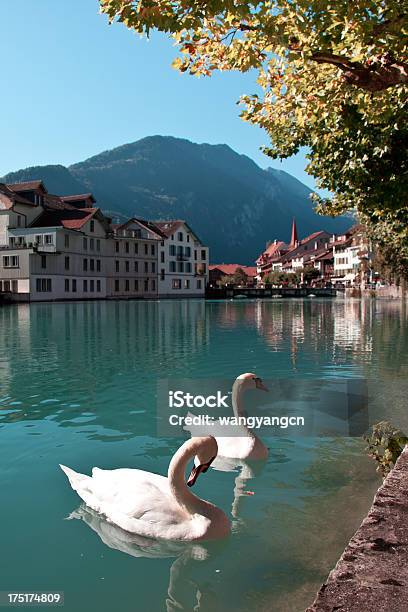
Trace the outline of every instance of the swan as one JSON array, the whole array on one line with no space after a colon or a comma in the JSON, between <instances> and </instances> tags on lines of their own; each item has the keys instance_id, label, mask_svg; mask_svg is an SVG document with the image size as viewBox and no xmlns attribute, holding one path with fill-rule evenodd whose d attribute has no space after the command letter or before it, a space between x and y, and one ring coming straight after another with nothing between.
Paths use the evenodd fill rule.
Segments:
<instances>
[{"instance_id":1,"label":"swan","mask_svg":"<svg viewBox=\"0 0 408 612\"><path fill-rule=\"evenodd\" d=\"M141 470L124 468L113 470L92 469L92 477L80 474L65 466L59 465L68 478L71 486L91 509L104 516L113 524L128 532L151 538L170 540L191 541L222 538L230 533L230 523L223 511L209 502L194 495L188 488L194 485L199 475L206 472L217 455L217 443L213 437L206 436L189 439L176 451L169 465L167 478L157 474ZM196 460L186 484L185 473L187 462L195 456Z\"/></svg>"},{"instance_id":2,"label":"swan","mask_svg":"<svg viewBox=\"0 0 408 612\"><path fill-rule=\"evenodd\" d=\"M218 460L222 457L246 460L265 460L268 456L268 449L252 430L245 425L230 425L228 429L217 421L209 425L184 425L183 429L190 432L192 436L196 435L201 436L210 432L215 437L218 447ZM237 377L232 388L232 404L234 416L238 419L245 416L245 412L242 405L242 397L245 391L249 389L259 389L268 391L262 380L255 373L244 373ZM228 438L225 434L228 430L232 432ZM187 416L194 417L190 412Z\"/></svg>"}]
</instances>

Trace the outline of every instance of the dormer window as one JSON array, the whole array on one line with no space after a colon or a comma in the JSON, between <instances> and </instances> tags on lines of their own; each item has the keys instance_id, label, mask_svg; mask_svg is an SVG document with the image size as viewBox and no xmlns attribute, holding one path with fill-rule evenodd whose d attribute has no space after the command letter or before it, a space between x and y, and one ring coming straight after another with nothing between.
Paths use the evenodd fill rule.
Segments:
<instances>
[{"instance_id":1,"label":"dormer window","mask_svg":"<svg viewBox=\"0 0 408 612\"><path fill-rule=\"evenodd\" d=\"M183 241L184 237L183 238L183 234L182 232L178 232L178 241Z\"/></svg>"}]
</instances>

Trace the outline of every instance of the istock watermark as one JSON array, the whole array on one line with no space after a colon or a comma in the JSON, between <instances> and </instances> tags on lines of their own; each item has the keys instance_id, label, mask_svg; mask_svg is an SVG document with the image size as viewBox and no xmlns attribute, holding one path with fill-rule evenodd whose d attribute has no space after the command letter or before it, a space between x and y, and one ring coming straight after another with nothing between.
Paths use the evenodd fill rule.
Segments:
<instances>
[{"instance_id":1,"label":"istock watermark","mask_svg":"<svg viewBox=\"0 0 408 612\"><path fill-rule=\"evenodd\" d=\"M203 396L205 395L194 395L190 393L186 393L181 390L169 390L168 395L170 408L181 408L185 407L192 408L201 408L205 407L212 408L228 408L229 404L227 403L228 395L224 395L218 390L215 395Z\"/></svg>"},{"instance_id":2,"label":"istock watermark","mask_svg":"<svg viewBox=\"0 0 408 612\"><path fill-rule=\"evenodd\" d=\"M157 434L162 437L179 437L188 433L192 435L242 436L256 429L257 435L272 436L286 435L295 436L360 436L367 431L369 422L369 397L367 381L363 379L267 379L248 373L233 379L163 379L158 382Z\"/></svg>"}]
</instances>

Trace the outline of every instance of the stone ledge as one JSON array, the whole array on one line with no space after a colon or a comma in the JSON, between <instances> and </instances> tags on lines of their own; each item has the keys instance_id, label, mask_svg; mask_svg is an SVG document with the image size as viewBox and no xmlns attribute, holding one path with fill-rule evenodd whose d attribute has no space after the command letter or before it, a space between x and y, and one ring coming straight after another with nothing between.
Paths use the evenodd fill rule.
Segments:
<instances>
[{"instance_id":1,"label":"stone ledge","mask_svg":"<svg viewBox=\"0 0 408 612\"><path fill-rule=\"evenodd\" d=\"M313 604L305 612L408 612L408 446L406 446L395 466L376 493L371 509L361 525L350 541L341 557L320 589Z\"/></svg>"}]
</instances>

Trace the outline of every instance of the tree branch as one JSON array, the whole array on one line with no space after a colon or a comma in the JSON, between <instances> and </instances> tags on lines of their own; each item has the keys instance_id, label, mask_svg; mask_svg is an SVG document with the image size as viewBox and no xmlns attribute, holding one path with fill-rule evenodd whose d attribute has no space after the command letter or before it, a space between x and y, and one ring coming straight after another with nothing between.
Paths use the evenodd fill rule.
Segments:
<instances>
[{"instance_id":1,"label":"tree branch","mask_svg":"<svg viewBox=\"0 0 408 612\"><path fill-rule=\"evenodd\" d=\"M318 63L325 63L337 66L344 74L344 78L347 83L361 88L367 91L376 92L401 84L408 84L408 64L405 62L401 62L389 56L384 56L377 59L369 65L365 65L359 62L354 62L350 59L327 52L320 52L312 55L311 59Z\"/></svg>"}]
</instances>

